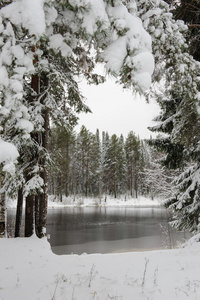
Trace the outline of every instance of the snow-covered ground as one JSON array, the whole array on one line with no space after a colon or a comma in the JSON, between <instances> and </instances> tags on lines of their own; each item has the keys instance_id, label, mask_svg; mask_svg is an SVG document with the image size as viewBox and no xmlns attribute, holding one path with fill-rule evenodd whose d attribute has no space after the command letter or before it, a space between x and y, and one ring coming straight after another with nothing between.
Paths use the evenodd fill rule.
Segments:
<instances>
[{"instance_id":1,"label":"snow-covered ground","mask_svg":"<svg viewBox=\"0 0 200 300\"><path fill-rule=\"evenodd\" d=\"M172 300L176 299L181 300L196 300L200 299L200 242L191 242L184 248L172 250L166 250L115 254L71 255L58 256L52 253L48 241L44 238L40 240L34 236L30 238L4 239L0 239L0 300L7 300L93 300L108 300L112 299L121 300Z\"/></svg>"},{"instance_id":2,"label":"snow-covered ground","mask_svg":"<svg viewBox=\"0 0 200 300\"><path fill-rule=\"evenodd\" d=\"M60 200L51 194L48 198L48 208L69 207L79 206L82 207L93 206L124 207L151 207L155 206L156 207L160 206L163 202L159 199L156 199L152 200L148 198L141 196L140 195L137 199L123 196L120 198L115 199L115 198L108 196L105 202L105 197L102 197L101 200L99 198L87 197L89 198L79 196L75 197L75 200L73 196L67 197L63 197L62 202L58 201ZM7 208L16 208L17 204L17 200L9 199L7 201Z\"/></svg>"},{"instance_id":3,"label":"snow-covered ground","mask_svg":"<svg viewBox=\"0 0 200 300\"><path fill-rule=\"evenodd\" d=\"M147 207L160 206L162 201L158 199L152 200L150 198L146 198L142 196L140 196L136 199L137 198L133 198L124 196L116 199L110 196L107 197L105 202L105 197L100 198L102 199L96 198L91 197L89 198L77 196L75 199L72 197L63 197L62 202L61 202L56 198L53 196L49 196L48 205L49 209L50 208L65 206L79 206L83 207L90 206L106 206L111 207L109 206L115 207L113 206L120 207Z\"/></svg>"}]
</instances>

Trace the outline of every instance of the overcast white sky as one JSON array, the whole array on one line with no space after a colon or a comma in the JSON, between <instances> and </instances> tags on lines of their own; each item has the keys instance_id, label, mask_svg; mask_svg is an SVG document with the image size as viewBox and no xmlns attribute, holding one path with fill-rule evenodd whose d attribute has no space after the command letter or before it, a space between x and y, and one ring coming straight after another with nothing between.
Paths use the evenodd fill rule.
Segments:
<instances>
[{"instance_id":1,"label":"overcast white sky","mask_svg":"<svg viewBox=\"0 0 200 300\"><path fill-rule=\"evenodd\" d=\"M80 86L84 96L87 98L87 105L89 106L93 113L83 114L82 112L79 116L80 119L75 131L79 131L81 126L85 125L91 132L95 133L97 128L101 131L107 131L111 135L115 133L118 137L122 133L125 138L131 130L141 138L148 138L153 134L146 127L153 125L152 119L159 114L159 110L158 106L154 100L151 100L150 104L146 103L145 99L135 98L131 91L123 90L123 88L115 83L113 79L109 79L106 83L97 86L93 85L88 85L83 81Z\"/></svg>"}]
</instances>

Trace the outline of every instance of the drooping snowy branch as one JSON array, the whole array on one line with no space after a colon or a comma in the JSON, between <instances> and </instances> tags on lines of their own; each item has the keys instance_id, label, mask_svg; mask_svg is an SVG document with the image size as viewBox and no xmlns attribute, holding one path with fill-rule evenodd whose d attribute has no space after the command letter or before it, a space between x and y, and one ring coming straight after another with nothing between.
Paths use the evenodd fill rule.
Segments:
<instances>
[{"instance_id":1,"label":"drooping snowy branch","mask_svg":"<svg viewBox=\"0 0 200 300\"><path fill-rule=\"evenodd\" d=\"M14 163L15 163L19 155L19 154L15 146L13 144L3 141L0 137L0 164L3 164L3 171L12 174L15 172L15 167Z\"/></svg>"}]
</instances>

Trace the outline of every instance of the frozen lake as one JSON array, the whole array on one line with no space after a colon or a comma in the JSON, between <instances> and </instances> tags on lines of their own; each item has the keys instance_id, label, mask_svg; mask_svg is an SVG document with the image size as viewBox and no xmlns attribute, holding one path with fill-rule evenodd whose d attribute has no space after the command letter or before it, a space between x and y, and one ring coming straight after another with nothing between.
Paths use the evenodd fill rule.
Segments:
<instances>
[{"instance_id":1,"label":"frozen lake","mask_svg":"<svg viewBox=\"0 0 200 300\"><path fill-rule=\"evenodd\" d=\"M57 254L68 254L72 253L77 254L88 253L108 253L134 251L140 251L158 249L164 249L175 248L179 243L184 241L186 234L178 232L170 227L168 224L170 217L166 209L158 207L139 208L101 207L67 207L63 208L48 209L47 232L50 236L50 242L53 252Z\"/></svg>"}]
</instances>

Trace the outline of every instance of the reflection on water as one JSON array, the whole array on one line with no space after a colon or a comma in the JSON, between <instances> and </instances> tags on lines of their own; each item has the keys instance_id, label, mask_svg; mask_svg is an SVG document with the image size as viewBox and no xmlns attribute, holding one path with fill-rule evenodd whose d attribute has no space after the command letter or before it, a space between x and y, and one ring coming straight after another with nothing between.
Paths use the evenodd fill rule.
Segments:
<instances>
[{"instance_id":1,"label":"reflection on water","mask_svg":"<svg viewBox=\"0 0 200 300\"><path fill-rule=\"evenodd\" d=\"M177 232L171 228L168 224L170 218L167 210L160 208L110 208L88 207L86 208L68 208L52 209L48 211L47 231L50 235L50 243L54 252L58 254L74 253L78 254L85 253L104 253L128 251L144 250L170 248L175 247L178 241L183 241L184 233Z\"/></svg>"},{"instance_id":2,"label":"reflection on water","mask_svg":"<svg viewBox=\"0 0 200 300\"><path fill-rule=\"evenodd\" d=\"M187 234L178 232L170 227L168 223L170 217L167 210L162 208L140 208L84 207L65 207L65 208L48 209L47 226L47 232L50 236L50 242L53 252L57 254L66 254L73 253L77 254L88 253L105 253L148 250L172 248L176 247L178 243L183 242L185 238L190 236ZM14 222L15 216L15 210L8 210L8 220L9 234L13 235Z\"/></svg>"}]
</instances>

